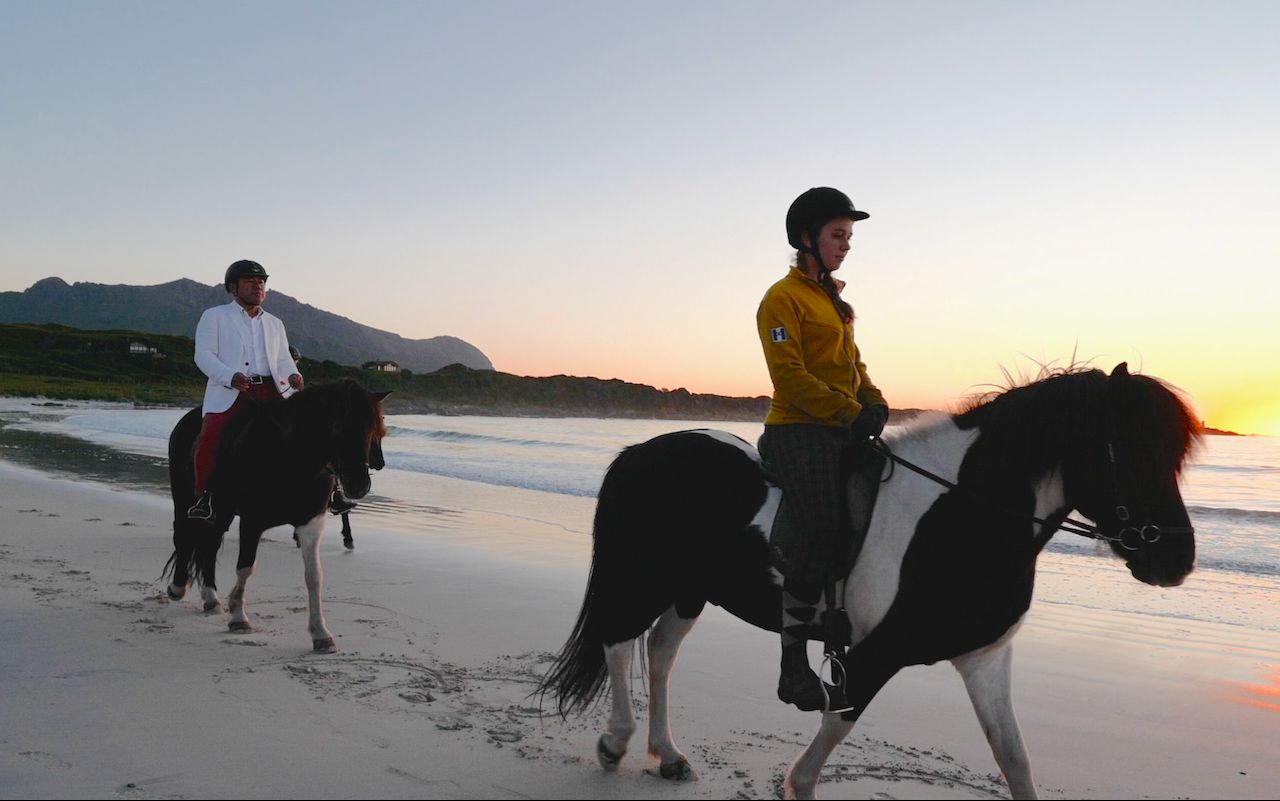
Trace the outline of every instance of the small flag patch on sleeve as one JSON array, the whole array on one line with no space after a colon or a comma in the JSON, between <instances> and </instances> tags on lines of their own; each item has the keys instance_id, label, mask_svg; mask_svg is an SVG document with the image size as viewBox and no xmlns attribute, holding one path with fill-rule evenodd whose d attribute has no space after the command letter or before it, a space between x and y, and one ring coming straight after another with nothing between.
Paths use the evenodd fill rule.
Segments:
<instances>
[{"instance_id":1,"label":"small flag patch on sleeve","mask_svg":"<svg viewBox=\"0 0 1280 801\"><path fill-rule=\"evenodd\" d=\"M785 342L788 340L788 336L785 327L777 327L771 329L771 338L774 343Z\"/></svg>"}]
</instances>

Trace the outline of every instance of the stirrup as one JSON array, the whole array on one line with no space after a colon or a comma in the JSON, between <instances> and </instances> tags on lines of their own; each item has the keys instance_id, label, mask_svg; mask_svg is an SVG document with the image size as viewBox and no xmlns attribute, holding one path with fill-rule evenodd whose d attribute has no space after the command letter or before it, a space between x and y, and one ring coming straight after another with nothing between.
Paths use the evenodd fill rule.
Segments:
<instances>
[{"instance_id":1,"label":"stirrup","mask_svg":"<svg viewBox=\"0 0 1280 801\"><path fill-rule=\"evenodd\" d=\"M205 492L196 503L191 506L187 511L186 515L188 519L207 520L211 520L213 516L211 493Z\"/></svg>"},{"instance_id":2,"label":"stirrup","mask_svg":"<svg viewBox=\"0 0 1280 801\"><path fill-rule=\"evenodd\" d=\"M822 712L827 713L841 713L854 710L854 706L850 704L845 689L847 685L847 678L842 661L834 651L826 651L819 669L819 676L824 702ZM834 685L821 681L821 673L830 663ZM835 676L838 668L839 677Z\"/></svg>"},{"instance_id":3,"label":"stirrup","mask_svg":"<svg viewBox=\"0 0 1280 801\"><path fill-rule=\"evenodd\" d=\"M329 512L333 515L339 515L350 511L356 508L358 504L349 500L339 490L334 490L331 496Z\"/></svg>"}]
</instances>

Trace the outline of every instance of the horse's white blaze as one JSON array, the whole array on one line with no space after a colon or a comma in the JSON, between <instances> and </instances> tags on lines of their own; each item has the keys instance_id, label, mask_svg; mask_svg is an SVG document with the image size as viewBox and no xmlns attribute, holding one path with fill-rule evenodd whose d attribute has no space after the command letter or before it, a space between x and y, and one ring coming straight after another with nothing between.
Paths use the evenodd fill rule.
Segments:
<instances>
[{"instance_id":1,"label":"horse's white blaze","mask_svg":"<svg viewBox=\"0 0 1280 801\"><path fill-rule=\"evenodd\" d=\"M333 637L327 628L322 609L321 596L323 585L323 571L319 556L319 543L325 522L325 512L323 509L320 514L301 526L295 528L304 562L305 579L308 591L309 631L314 641Z\"/></svg>"},{"instance_id":2,"label":"horse's white blaze","mask_svg":"<svg viewBox=\"0 0 1280 801\"><path fill-rule=\"evenodd\" d=\"M855 645L867 636L884 618L897 595L902 562L915 533L916 525L923 513L947 490L934 481L901 467L896 467L891 480L881 486L865 542L846 587L845 604L850 614ZM950 481L957 481L961 462L978 435L976 430L961 431L949 418L930 420L926 427L911 426L896 436L886 439L896 454Z\"/></svg>"}]
</instances>

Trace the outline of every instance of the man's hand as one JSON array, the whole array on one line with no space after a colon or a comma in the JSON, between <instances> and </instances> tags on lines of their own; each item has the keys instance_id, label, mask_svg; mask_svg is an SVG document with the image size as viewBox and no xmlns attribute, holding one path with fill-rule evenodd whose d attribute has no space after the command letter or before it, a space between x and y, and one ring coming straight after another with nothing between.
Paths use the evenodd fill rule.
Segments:
<instances>
[{"instance_id":1,"label":"man's hand","mask_svg":"<svg viewBox=\"0 0 1280 801\"><path fill-rule=\"evenodd\" d=\"M236 389L242 392L247 391L251 385L248 376L242 373L238 372L233 375L230 383L232 388Z\"/></svg>"},{"instance_id":2,"label":"man's hand","mask_svg":"<svg viewBox=\"0 0 1280 801\"><path fill-rule=\"evenodd\" d=\"M304 378L299 374L295 373L289 376L288 381L289 385L295 390L302 390L304 387Z\"/></svg>"}]
</instances>

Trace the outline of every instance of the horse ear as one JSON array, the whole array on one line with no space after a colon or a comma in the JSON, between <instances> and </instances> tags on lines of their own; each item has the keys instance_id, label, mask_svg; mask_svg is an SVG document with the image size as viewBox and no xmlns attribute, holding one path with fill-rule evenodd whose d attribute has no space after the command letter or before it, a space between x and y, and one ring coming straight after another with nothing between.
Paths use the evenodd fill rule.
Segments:
<instances>
[{"instance_id":1,"label":"horse ear","mask_svg":"<svg viewBox=\"0 0 1280 801\"><path fill-rule=\"evenodd\" d=\"M375 402L379 403L392 393L391 389L384 392L370 393Z\"/></svg>"},{"instance_id":2,"label":"horse ear","mask_svg":"<svg viewBox=\"0 0 1280 801\"><path fill-rule=\"evenodd\" d=\"M1112 379L1121 379L1128 378L1130 375L1128 371L1127 362L1122 362L1113 369L1111 376Z\"/></svg>"}]
</instances>

